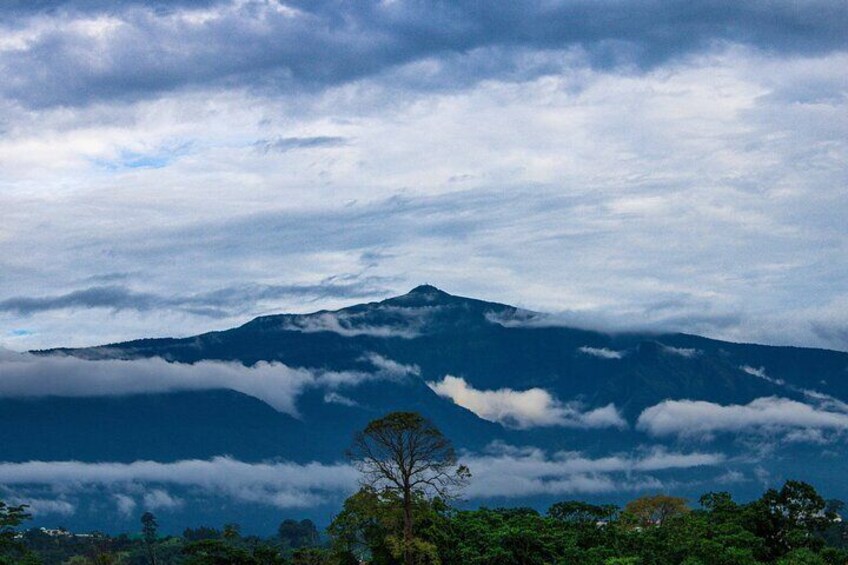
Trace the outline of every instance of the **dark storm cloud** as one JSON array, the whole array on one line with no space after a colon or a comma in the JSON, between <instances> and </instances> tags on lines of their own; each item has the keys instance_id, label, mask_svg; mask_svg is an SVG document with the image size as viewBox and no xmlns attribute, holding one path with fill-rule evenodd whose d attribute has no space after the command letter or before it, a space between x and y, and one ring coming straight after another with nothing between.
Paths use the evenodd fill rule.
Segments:
<instances>
[{"instance_id":1,"label":"dark storm cloud","mask_svg":"<svg viewBox=\"0 0 848 565\"><path fill-rule=\"evenodd\" d=\"M6 80L0 92L28 106L83 105L96 100L141 98L184 87L241 87L285 93L322 88L385 72L402 64L426 60L443 67L435 80L446 89L455 83L520 73L523 66L512 55L529 50L554 52L551 63L530 65L536 73L550 72L562 50L573 49L593 66L647 68L721 42L734 42L778 53L817 53L845 47L848 42L848 5L842 2L818 0L806 3L713 1L623 2L619 0L560 2L485 3L476 1L384 2L293 2L285 6L272 2L107 2L93 1L16 3L0 8L11 32L31 26L40 30L16 48L0 54L0 67ZM65 25L69 19L105 14L117 19L107 31ZM412 73L411 83L427 82L427 75ZM206 15L191 14L205 8Z\"/></svg>"},{"instance_id":2,"label":"dark storm cloud","mask_svg":"<svg viewBox=\"0 0 848 565\"><path fill-rule=\"evenodd\" d=\"M294 285L272 285L252 284L236 285L209 292L190 295L164 296L153 293L135 291L124 285L113 285L95 286L63 294L45 297L35 297L19 296L0 301L0 312L8 312L20 315L29 315L52 310L82 308L108 308L116 311L131 310L142 312L160 309L176 309L198 315L213 317L224 317L251 307L262 301L293 297L317 299L332 297L339 298L359 298L385 294L385 290L379 287L380 280L372 277L360 279L340 277L325 280L318 284Z\"/></svg>"}]
</instances>

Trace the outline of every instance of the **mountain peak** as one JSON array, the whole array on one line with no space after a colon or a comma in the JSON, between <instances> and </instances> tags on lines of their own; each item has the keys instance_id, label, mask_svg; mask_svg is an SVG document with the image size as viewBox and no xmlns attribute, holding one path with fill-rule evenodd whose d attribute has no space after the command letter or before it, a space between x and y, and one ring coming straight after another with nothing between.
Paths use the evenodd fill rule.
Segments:
<instances>
[{"instance_id":1,"label":"mountain peak","mask_svg":"<svg viewBox=\"0 0 848 565\"><path fill-rule=\"evenodd\" d=\"M445 305L464 302L470 300L454 296L430 284L422 284L410 290L408 293L387 299L385 302L392 305L412 308L428 306Z\"/></svg>"},{"instance_id":2,"label":"mountain peak","mask_svg":"<svg viewBox=\"0 0 848 565\"><path fill-rule=\"evenodd\" d=\"M445 292L432 285L428 284L422 284L410 290L408 294L413 295L448 295Z\"/></svg>"}]
</instances>

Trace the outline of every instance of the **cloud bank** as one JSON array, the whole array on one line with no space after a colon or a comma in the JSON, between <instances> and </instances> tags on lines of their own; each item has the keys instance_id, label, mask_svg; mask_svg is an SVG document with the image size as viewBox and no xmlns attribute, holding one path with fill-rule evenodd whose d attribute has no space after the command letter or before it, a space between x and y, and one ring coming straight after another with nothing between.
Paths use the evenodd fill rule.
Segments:
<instances>
[{"instance_id":1,"label":"cloud bank","mask_svg":"<svg viewBox=\"0 0 848 565\"><path fill-rule=\"evenodd\" d=\"M373 325L361 323L354 323L355 319L338 312L322 312L314 314L288 318L280 328L289 331L297 331L306 333L329 332L335 333L345 337L367 336L371 337L413 339L420 335L417 328L389 325Z\"/></svg>"},{"instance_id":2,"label":"cloud bank","mask_svg":"<svg viewBox=\"0 0 848 565\"><path fill-rule=\"evenodd\" d=\"M587 355L609 360L622 359L627 352L622 351L617 351L606 348L596 348L587 346L583 346L577 349L580 352Z\"/></svg>"},{"instance_id":3,"label":"cloud bank","mask_svg":"<svg viewBox=\"0 0 848 565\"><path fill-rule=\"evenodd\" d=\"M41 10L23 8L18 2L5 11L4 48L0 52L0 63L14 80L5 81L0 94L34 107L87 104L92 100L136 99L179 89L215 85L246 86L270 92L311 91L367 78L407 65L437 62L446 67L430 81L445 86L519 74L517 62L529 51L564 50L598 68L632 67L649 68L718 43L738 43L780 53L824 53L846 46L842 25L848 18L843 3L819 0L806 4L803 11L789 5L760 2L702 1L695 4L678 2L638 5L616 2L531 2L525 5L499 4L485 7L473 2L373 3L232 1L209 3L182 3L164 10L148 2L104 3L37 3ZM50 5L63 7L64 22L44 9ZM535 73L548 71L554 61L537 61ZM96 51L103 54L95 60L79 55Z\"/></svg>"},{"instance_id":4,"label":"cloud bank","mask_svg":"<svg viewBox=\"0 0 848 565\"><path fill-rule=\"evenodd\" d=\"M189 489L193 498L203 495L223 496L236 501L274 506L278 508L302 508L338 500L356 490L360 476L358 471L348 464L328 464L312 463L301 465L284 462L247 463L226 457L218 457L208 460L186 460L168 463L141 461L129 463L85 463L73 461L36 461L21 463L0 463L0 482L18 494L16 500L31 502L39 499L25 496L27 489L48 486L64 497L52 505L41 504L40 512L67 514L74 512L73 497L92 492L109 492L118 512L125 516L133 514L140 508L152 510L176 510L191 502L185 497L175 495L173 489ZM485 454L462 454L461 461L472 469L473 477L464 495L472 499L628 491L661 488L662 482L651 474L667 470L719 466L726 460L721 454L700 452L682 453L656 448L630 454L619 454L593 459L579 453L561 452L550 454L535 448L493 444Z\"/></svg>"},{"instance_id":5,"label":"cloud bank","mask_svg":"<svg viewBox=\"0 0 848 565\"><path fill-rule=\"evenodd\" d=\"M719 466L726 460L722 454L697 452L685 453L672 452L657 448L634 454L618 454L595 459L571 452L559 452L550 455L539 449L530 447L520 448L498 444L494 444L490 455L476 455L462 458L472 471L474 480L469 487L467 493L471 498L488 497L519 497L541 495L585 494L653 489L662 489L662 482L650 474L671 469L684 469Z\"/></svg>"},{"instance_id":6,"label":"cloud bank","mask_svg":"<svg viewBox=\"0 0 848 565\"><path fill-rule=\"evenodd\" d=\"M260 362L250 367L234 362L202 361L192 364L172 363L159 358L128 360L109 359L92 361L61 355L42 356L0 350L0 397L18 398L51 396L70 397L120 396L125 395L221 389L233 390L261 400L279 411L298 417L296 402L301 393L310 388L333 390L353 386L368 380L395 380L414 373L417 369L396 363L377 355L364 358L375 366L375 372L349 372L315 371L290 367L276 362Z\"/></svg>"},{"instance_id":7,"label":"cloud bank","mask_svg":"<svg viewBox=\"0 0 848 565\"><path fill-rule=\"evenodd\" d=\"M586 411L577 403L565 404L559 401L548 392L539 388L518 391L506 388L495 390L479 390L474 388L462 378L447 375L440 381L426 383L434 392L471 411L481 418L511 427L522 428L557 426L579 428L603 428L607 427L626 428L627 424L613 404Z\"/></svg>"},{"instance_id":8,"label":"cloud bank","mask_svg":"<svg viewBox=\"0 0 848 565\"><path fill-rule=\"evenodd\" d=\"M248 463L225 457L217 457L210 460L187 460L168 463L149 461L138 461L131 463L86 463L71 461L52 462L0 463L0 483L17 488L34 485L49 485L83 493L87 487L104 487L116 491L115 502L121 511L129 514L140 504L149 509L175 509L186 503L169 493L165 487L192 487L200 489L206 493L230 497L239 501L271 505L281 508L307 507L322 503L329 497L351 493L355 490L359 473L347 464L325 464L313 463L302 465L283 462L271 463ZM138 485L159 485L159 487L141 489L143 494L140 498L133 496L139 490Z\"/></svg>"},{"instance_id":9,"label":"cloud bank","mask_svg":"<svg viewBox=\"0 0 848 565\"><path fill-rule=\"evenodd\" d=\"M694 348L681 348L663 345L662 346L662 350L668 354L680 356L686 358L692 358L696 357L702 353L702 351Z\"/></svg>"},{"instance_id":10,"label":"cloud bank","mask_svg":"<svg viewBox=\"0 0 848 565\"><path fill-rule=\"evenodd\" d=\"M804 431L827 432L842 432L848 428L848 413L828 410L785 398L773 397L763 397L744 405L722 405L705 401L681 400L668 400L644 410L637 420L636 428L656 437L675 436L679 438L709 438L718 433L773 434L785 434L794 433L796 438L801 439L798 433Z\"/></svg>"}]
</instances>

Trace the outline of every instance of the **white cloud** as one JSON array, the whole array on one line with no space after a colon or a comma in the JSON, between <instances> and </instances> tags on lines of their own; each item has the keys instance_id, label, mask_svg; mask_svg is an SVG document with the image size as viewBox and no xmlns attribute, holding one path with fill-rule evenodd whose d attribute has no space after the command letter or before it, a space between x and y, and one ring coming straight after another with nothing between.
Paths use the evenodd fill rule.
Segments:
<instances>
[{"instance_id":1,"label":"white cloud","mask_svg":"<svg viewBox=\"0 0 848 565\"><path fill-rule=\"evenodd\" d=\"M439 395L450 399L456 404L466 408L480 417L487 420L518 428L526 428L546 426L558 426L582 428L602 428L607 427L626 428L627 424L613 404L584 412L578 403L564 404L540 387L521 391L504 388L496 390L478 390L469 385L463 378L447 375L439 382L427 382L428 386Z\"/></svg>"},{"instance_id":2,"label":"white cloud","mask_svg":"<svg viewBox=\"0 0 848 565\"><path fill-rule=\"evenodd\" d=\"M768 379L767 375L766 375L764 367L755 368L755 367L744 365L739 368L744 372L753 376L764 379Z\"/></svg>"},{"instance_id":3,"label":"white cloud","mask_svg":"<svg viewBox=\"0 0 848 565\"><path fill-rule=\"evenodd\" d=\"M357 489L360 473L348 464L296 464L283 462L247 463L224 457L217 457L210 460L187 460L168 463L141 461L130 463L87 463L72 461L36 461L21 463L0 463L0 482L21 491L29 487L49 487L65 496L104 491L110 493L119 513L129 516L141 509L169 510L181 508L187 501L171 494L167 489L188 488L197 496L207 495L228 497L236 501L269 505L281 508L307 507L341 499ZM726 459L720 453L681 453L655 448L630 454L618 454L592 459L576 452L558 452L550 455L537 448L492 444L486 453L464 453L459 460L471 468L473 476L470 484L463 494L469 498L508 497L625 491L661 488L662 484L649 474L666 470L717 466ZM51 505L42 505L41 512L73 513L71 502L60 500ZM34 500L18 495L21 501Z\"/></svg>"},{"instance_id":4,"label":"white cloud","mask_svg":"<svg viewBox=\"0 0 848 565\"><path fill-rule=\"evenodd\" d=\"M467 495L472 498L493 497L515 497L579 493L583 494L605 492L640 490L651 488L662 488L661 482L647 473L673 469L684 469L715 466L725 461L724 455L714 453L678 453L655 448L644 453L615 455L594 459L586 457L579 453L561 452L550 455L537 448L519 448L494 444L493 454L466 456L461 459L472 471L474 479L468 489Z\"/></svg>"},{"instance_id":5,"label":"white cloud","mask_svg":"<svg viewBox=\"0 0 848 565\"><path fill-rule=\"evenodd\" d=\"M352 407L360 406L359 404L354 400L342 395L335 392L329 392L325 394L323 399L325 403L338 404L345 406Z\"/></svg>"},{"instance_id":6,"label":"white cloud","mask_svg":"<svg viewBox=\"0 0 848 565\"><path fill-rule=\"evenodd\" d=\"M801 428L799 429L793 429L787 432L783 437L784 441L788 443L805 443L825 445L832 442L832 439L820 428Z\"/></svg>"},{"instance_id":7,"label":"white cloud","mask_svg":"<svg viewBox=\"0 0 848 565\"><path fill-rule=\"evenodd\" d=\"M136 501L132 497L125 494L118 493L113 495L114 500L118 511L122 516L127 517L131 516L136 511L137 505Z\"/></svg>"},{"instance_id":8,"label":"white cloud","mask_svg":"<svg viewBox=\"0 0 848 565\"><path fill-rule=\"evenodd\" d=\"M814 434L817 438L821 432L848 430L848 414L826 410L796 401L777 397L765 397L757 399L746 405L723 405L704 401L682 400L668 400L643 410L637 421L636 428L653 436L708 437L720 432L753 434L764 433L791 434L790 438L796 441Z\"/></svg>"},{"instance_id":9,"label":"white cloud","mask_svg":"<svg viewBox=\"0 0 848 565\"><path fill-rule=\"evenodd\" d=\"M736 470L728 470L723 474L716 478L715 481L720 484L733 484L743 482L747 480L743 472Z\"/></svg>"},{"instance_id":10,"label":"white cloud","mask_svg":"<svg viewBox=\"0 0 848 565\"><path fill-rule=\"evenodd\" d=\"M224 389L234 390L261 400L281 412L297 416L296 399L303 391L310 388L322 388L333 389L354 386L366 380L393 379L414 370L378 356L370 358L378 371L373 373L318 371L292 368L280 363L259 362L249 367L233 362L203 361L192 364L171 363L159 358L128 360L109 359L92 361L61 355L40 356L0 350L0 397L42 397L46 396L79 397L113 396L181 391Z\"/></svg>"},{"instance_id":11,"label":"white cloud","mask_svg":"<svg viewBox=\"0 0 848 565\"><path fill-rule=\"evenodd\" d=\"M827 410L848 413L848 403L840 400L830 395L815 390L807 389L802 389L801 392L806 397L816 403L821 408Z\"/></svg>"},{"instance_id":12,"label":"white cloud","mask_svg":"<svg viewBox=\"0 0 848 565\"><path fill-rule=\"evenodd\" d=\"M5 501L12 505L28 505L27 512L35 516L50 515L70 516L76 512L76 505L62 497L49 499L16 495L13 495Z\"/></svg>"},{"instance_id":13,"label":"white cloud","mask_svg":"<svg viewBox=\"0 0 848 565\"><path fill-rule=\"evenodd\" d=\"M744 365L739 367L743 372L776 385L792 392L801 394L810 402L822 410L833 412L839 412L848 413L848 404L828 394L812 389L801 388L787 383L782 379L770 377L763 366L756 368L748 365ZM791 437L799 438L804 437L804 433L798 432ZM814 437L811 433L806 437ZM827 384L823 380L820 384Z\"/></svg>"},{"instance_id":14,"label":"white cloud","mask_svg":"<svg viewBox=\"0 0 848 565\"><path fill-rule=\"evenodd\" d=\"M143 499L143 506L145 510L150 510L150 511L163 509L166 510L171 510L182 507L185 503L182 499L173 496L163 489L153 489L153 490L144 494Z\"/></svg>"},{"instance_id":15,"label":"white cloud","mask_svg":"<svg viewBox=\"0 0 848 565\"><path fill-rule=\"evenodd\" d=\"M587 346L583 346L578 348L581 353L603 359L613 360L614 359L622 359L626 352L622 351L617 351L606 348L596 348Z\"/></svg>"},{"instance_id":16,"label":"white cloud","mask_svg":"<svg viewBox=\"0 0 848 565\"><path fill-rule=\"evenodd\" d=\"M412 376L420 376L420 368L416 365L404 365L393 360L372 352L365 355L364 358L382 373L389 375L394 375L399 377Z\"/></svg>"},{"instance_id":17,"label":"white cloud","mask_svg":"<svg viewBox=\"0 0 848 565\"><path fill-rule=\"evenodd\" d=\"M513 310L505 310L500 312L490 311L485 313L484 317L488 322L510 328L533 327L548 327L545 321L549 320L549 315L517 308Z\"/></svg>"},{"instance_id":18,"label":"white cloud","mask_svg":"<svg viewBox=\"0 0 848 565\"><path fill-rule=\"evenodd\" d=\"M466 71L504 62L504 52L473 49L459 57L401 66L322 91L268 96L259 89L225 89L220 81L160 91L158 96L34 112L0 99L0 209L7 210L0 228L0 300L18 296L24 288L50 297L75 290L71 282L116 271L135 273L132 287L166 297L225 288L237 283L280 284L364 271L393 279L392 291L428 280L457 292L546 311L569 311L587 327L675 329L729 339L847 347L848 299L844 286L846 259L841 237L848 204L843 193L848 134L846 103L846 50L788 56L723 43L703 52L677 57L653 69L623 73L587 66L567 50L529 51L507 59L515 74L479 82L454 84ZM34 333L2 342L20 348L101 343L142 336L198 333L209 329L210 319L169 309L148 313L97 310L80 315L58 312L0 314L1 327L30 329ZM217 327L234 326L254 314L338 307L351 301L318 295L316 302L281 296L222 319ZM343 138L351 141L337 148L262 153L254 148L258 139ZM237 18L233 28L252 33L267 29ZM57 13L46 28L60 33L66 24ZM123 32L107 42L122 54ZM317 323L348 332L337 319ZM10 51L9 62L21 64L19 53ZM208 42L197 42L197 52L207 52ZM26 45L29 40L16 35L12 43ZM110 75L94 74L111 87ZM445 79L449 89L430 88ZM133 70L118 59L116 69ZM67 93L60 87L39 93Z\"/></svg>"},{"instance_id":19,"label":"white cloud","mask_svg":"<svg viewBox=\"0 0 848 565\"><path fill-rule=\"evenodd\" d=\"M739 367L742 371L750 375L761 379L779 386L783 386L786 384L784 380L780 379L775 379L767 375L765 368L761 366L757 368L748 365L744 365Z\"/></svg>"},{"instance_id":20,"label":"white cloud","mask_svg":"<svg viewBox=\"0 0 848 565\"><path fill-rule=\"evenodd\" d=\"M679 356L687 358L694 358L702 353L700 350L692 348L680 348L664 345L663 346L663 351L670 354Z\"/></svg>"},{"instance_id":21,"label":"white cloud","mask_svg":"<svg viewBox=\"0 0 848 565\"><path fill-rule=\"evenodd\" d=\"M358 472L348 465L311 463L303 465L282 462L276 463L247 463L224 457L217 457L210 460L186 460L169 463L138 461L131 463L87 463L72 461L48 462L0 463L0 483L13 486L50 485L67 491L82 490L88 487L105 487L116 491L114 499L120 512L131 513L137 506L136 500L120 490L136 491L139 484L194 487L211 494L226 496L242 501L274 505L282 508L304 507L320 503L328 498L352 492L357 484ZM185 502L170 495L164 488L152 488L143 495L143 504L149 508L177 508Z\"/></svg>"},{"instance_id":22,"label":"white cloud","mask_svg":"<svg viewBox=\"0 0 848 565\"><path fill-rule=\"evenodd\" d=\"M387 326L360 324L352 325L347 317L341 314L333 312L323 312L289 319L282 329L307 333L332 332L347 337L367 336L374 337L412 339L421 334L414 329L402 326Z\"/></svg>"}]
</instances>

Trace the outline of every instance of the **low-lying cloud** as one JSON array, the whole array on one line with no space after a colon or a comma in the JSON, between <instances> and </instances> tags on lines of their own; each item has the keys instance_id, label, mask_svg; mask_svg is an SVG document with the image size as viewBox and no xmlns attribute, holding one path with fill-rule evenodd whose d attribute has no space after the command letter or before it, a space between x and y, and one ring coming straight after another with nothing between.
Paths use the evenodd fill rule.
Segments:
<instances>
[{"instance_id":1,"label":"low-lying cloud","mask_svg":"<svg viewBox=\"0 0 848 565\"><path fill-rule=\"evenodd\" d=\"M27 513L37 517L48 515L71 516L76 512L77 506L62 495L55 498L42 498L39 496L28 496L24 493L13 490L4 487L0 492L2 492L3 498L10 505L27 505Z\"/></svg>"},{"instance_id":2,"label":"low-lying cloud","mask_svg":"<svg viewBox=\"0 0 848 565\"><path fill-rule=\"evenodd\" d=\"M581 493L585 494L662 488L662 482L649 474L666 470L716 466L726 462L723 454L698 452L685 453L671 452L661 448L655 448L641 453L612 455L593 459L579 453L559 452L549 455L540 449L531 447L518 448L501 444L492 444L490 454L463 457L463 461L472 471L474 478L466 494L472 498L497 497L516 497Z\"/></svg>"},{"instance_id":3,"label":"low-lying cloud","mask_svg":"<svg viewBox=\"0 0 848 565\"><path fill-rule=\"evenodd\" d=\"M441 381L426 383L430 388L439 395L450 399L458 405L466 408L480 417L509 427L524 428L556 426L580 428L626 428L627 424L613 404L583 412L581 404L575 403L563 403L544 389L536 388L520 391L504 388L496 390L477 390L461 377L446 375Z\"/></svg>"},{"instance_id":4,"label":"low-lying cloud","mask_svg":"<svg viewBox=\"0 0 848 565\"><path fill-rule=\"evenodd\" d=\"M60 487L69 492L83 492L93 487L104 487L115 491L114 500L119 512L130 514L140 505L148 509L177 509L186 502L166 491L168 487L194 487L208 494L230 497L238 501L265 504L282 508L306 507L322 503L329 497L351 493L357 487L358 471L346 464L328 464L312 463L301 465L286 462L264 463L248 463L225 457L217 457L210 460L186 460L169 463L138 461L130 463L86 463L74 461L37 461L21 463L0 463L0 483L18 488L35 485L46 485ZM150 488L140 488L141 485L157 485Z\"/></svg>"},{"instance_id":5,"label":"low-lying cloud","mask_svg":"<svg viewBox=\"0 0 848 565\"><path fill-rule=\"evenodd\" d=\"M848 414L848 403L845 402L828 394L813 389L803 388L787 383L784 379L776 378L769 376L764 366L756 367L748 365L743 365L738 368L747 374L763 380L782 388L783 390L798 394L803 395L804 400L814 405L819 410L829 412L839 412ZM796 433L793 437L804 437L804 434Z\"/></svg>"},{"instance_id":6,"label":"low-lying cloud","mask_svg":"<svg viewBox=\"0 0 848 565\"><path fill-rule=\"evenodd\" d=\"M145 509L152 510L173 510L181 507L185 504L184 500L172 495L165 490L161 489L155 489L144 494L142 499Z\"/></svg>"},{"instance_id":7,"label":"low-lying cloud","mask_svg":"<svg viewBox=\"0 0 848 565\"><path fill-rule=\"evenodd\" d=\"M586 346L579 347L578 351L586 355L597 357L603 359L613 360L617 359L621 359L625 356L625 351L618 351L605 348L598 348Z\"/></svg>"},{"instance_id":8,"label":"low-lying cloud","mask_svg":"<svg viewBox=\"0 0 848 565\"><path fill-rule=\"evenodd\" d=\"M766 371L764 367L753 367L748 365L744 365L739 368L747 374L758 378L779 386L783 386L787 383L781 379L775 379L767 375Z\"/></svg>"},{"instance_id":9,"label":"low-lying cloud","mask_svg":"<svg viewBox=\"0 0 848 565\"><path fill-rule=\"evenodd\" d=\"M228 389L259 399L279 411L298 417L296 401L301 393L310 388L333 390L355 386L367 380L395 380L418 370L375 355L365 357L374 367L374 372L332 371L320 371L289 367L278 362L259 362L249 367L236 362L202 361L192 364L172 363L160 358L129 360L112 359L91 361L63 355L40 356L0 350L0 397L15 398L58 396L56 397L94 397L223 389Z\"/></svg>"},{"instance_id":10,"label":"low-lying cloud","mask_svg":"<svg viewBox=\"0 0 848 565\"><path fill-rule=\"evenodd\" d=\"M701 354L703 352L701 350L693 348L682 348L662 345L662 350L668 354L680 356L686 358L693 358Z\"/></svg>"},{"instance_id":11,"label":"low-lying cloud","mask_svg":"<svg viewBox=\"0 0 848 565\"><path fill-rule=\"evenodd\" d=\"M711 438L715 433L792 434L791 439L801 440L804 436L798 433L802 431L841 432L848 429L848 413L834 411L792 400L778 397L763 397L744 405L722 405L705 401L683 400L668 400L643 410L637 421L636 428L656 437L676 436L680 438Z\"/></svg>"},{"instance_id":12,"label":"low-lying cloud","mask_svg":"<svg viewBox=\"0 0 848 565\"><path fill-rule=\"evenodd\" d=\"M416 329L408 327L385 325L353 324L347 315L335 312L323 312L302 316L291 316L280 329L291 331L297 331L307 333L330 332L346 337L368 336L372 337L412 339L420 335Z\"/></svg>"},{"instance_id":13,"label":"low-lying cloud","mask_svg":"<svg viewBox=\"0 0 848 565\"><path fill-rule=\"evenodd\" d=\"M75 509L74 496L91 493L108 494L117 512L129 517L140 509L169 511L182 508L191 501L173 492L188 489L196 496L222 496L239 502L261 504L281 508L303 508L336 501L356 490L360 476L357 470L347 463L320 463L298 464L283 462L248 463L227 457L216 457L209 460L187 460L165 463L152 461L87 463L75 461L35 461L20 463L0 463L0 483L7 489L14 489L18 502L38 505L40 513L72 514ZM548 453L534 447L518 447L494 443L483 453L466 453L459 459L472 469L473 477L464 495L471 499L627 491L662 488L662 483L650 474L668 470L718 466L726 461L722 454L700 452L682 453L656 448L633 453L591 458L575 452ZM26 497L27 489L41 493L46 485L63 496L55 501L42 500L37 496Z\"/></svg>"},{"instance_id":14,"label":"low-lying cloud","mask_svg":"<svg viewBox=\"0 0 848 565\"><path fill-rule=\"evenodd\" d=\"M413 306L415 305L378 303L369 304L369 308L332 311L322 311L309 314L283 317L280 329L307 333L324 332L332 332L347 337L367 336L374 337L412 339L418 337L427 331L428 327L444 309L442 305Z\"/></svg>"}]
</instances>

